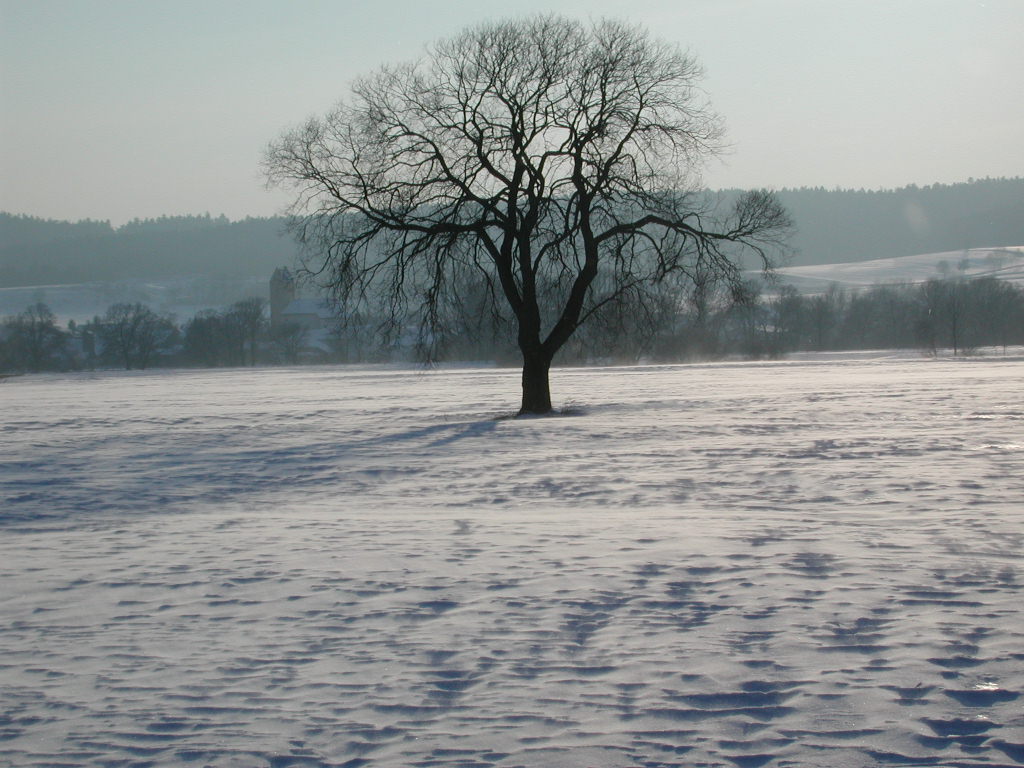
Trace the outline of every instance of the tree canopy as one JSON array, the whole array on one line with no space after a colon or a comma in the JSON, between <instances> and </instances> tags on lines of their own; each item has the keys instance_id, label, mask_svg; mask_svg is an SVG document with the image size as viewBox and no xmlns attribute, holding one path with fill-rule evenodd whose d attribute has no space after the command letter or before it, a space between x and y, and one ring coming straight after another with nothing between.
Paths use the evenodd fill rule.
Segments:
<instances>
[{"instance_id":1,"label":"tree canopy","mask_svg":"<svg viewBox=\"0 0 1024 768\"><path fill-rule=\"evenodd\" d=\"M510 311L523 361L522 414L551 411L548 373L555 354L584 322L612 306L627 304L642 313L653 288L709 274L741 293L740 254L751 253L767 269L791 222L771 193L745 192L724 205L703 191L700 176L704 162L720 148L723 127L700 88L701 68L694 57L636 27L613 21L586 24L552 15L480 25L432 46L421 60L383 68L353 84L351 96L324 117L311 120L272 143L265 158L269 181L295 187L292 226L307 253L306 270L319 277L347 313L379 300L394 325L417 319L426 346L439 337L472 286L478 286L494 312Z\"/></svg>"}]
</instances>

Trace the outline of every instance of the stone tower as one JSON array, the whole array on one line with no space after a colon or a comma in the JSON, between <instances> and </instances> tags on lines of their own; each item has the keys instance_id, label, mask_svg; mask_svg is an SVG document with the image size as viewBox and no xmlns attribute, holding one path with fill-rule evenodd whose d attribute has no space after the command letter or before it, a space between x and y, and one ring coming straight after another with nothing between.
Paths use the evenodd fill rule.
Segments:
<instances>
[{"instance_id":1,"label":"stone tower","mask_svg":"<svg viewBox=\"0 0 1024 768\"><path fill-rule=\"evenodd\" d=\"M277 328L282 321L282 313L296 297L296 290L294 277L286 267L281 267L275 270L270 280L270 324L272 329Z\"/></svg>"}]
</instances>

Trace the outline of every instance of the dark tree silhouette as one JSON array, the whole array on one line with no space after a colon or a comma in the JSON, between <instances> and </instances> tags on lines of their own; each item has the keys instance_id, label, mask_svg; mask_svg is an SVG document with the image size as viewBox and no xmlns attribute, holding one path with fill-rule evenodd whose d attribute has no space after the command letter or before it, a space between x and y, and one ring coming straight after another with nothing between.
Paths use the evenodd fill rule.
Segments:
<instances>
[{"instance_id":1,"label":"dark tree silhouette","mask_svg":"<svg viewBox=\"0 0 1024 768\"><path fill-rule=\"evenodd\" d=\"M183 345L186 358L197 364L209 366L240 364L240 357L234 337L238 333L230 333L223 314L214 310L204 310L198 313L185 324L183 331Z\"/></svg>"},{"instance_id":2,"label":"dark tree silhouette","mask_svg":"<svg viewBox=\"0 0 1024 768\"><path fill-rule=\"evenodd\" d=\"M249 348L249 362L251 366L255 366L259 339L268 326L265 310L267 303L265 299L258 297L251 297L234 303L226 313L227 321L235 325L240 342L243 346L247 344Z\"/></svg>"},{"instance_id":3,"label":"dark tree silhouette","mask_svg":"<svg viewBox=\"0 0 1024 768\"><path fill-rule=\"evenodd\" d=\"M177 338L177 328L170 318L158 315L151 309L140 303L119 303L110 306L102 319L100 333L107 354L118 359L126 369L144 369L149 366L158 352L171 346Z\"/></svg>"},{"instance_id":4,"label":"dark tree silhouette","mask_svg":"<svg viewBox=\"0 0 1024 768\"><path fill-rule=\"evenodd\" d=\"M207 366L240 366L246 364L245 347L249 334L241 316L236 310L237 304L224 311L205 310L198 313L185 324L183 338L183 345L186 356L192 362Z\"/></svg>"},{"instance_id":5,"label":"dark tree silhouette","mask_svg":"<svg viewBox=\"0 0 1024 768\"><path fill-rule=\"evenodd\" d=\"M37 302L17 315L6 318L0 328L0 367L38 372L55 366L57 356L63 349L68 335L56 326L56 316L45 303Z\"/></svg>"},{"instance_id":6,"label":"dark tree silhouette","mask_svg":"<svg viewBox=\"0 0 1024 768\"><path fill-rule=\"evenodd\" d=\"M766 269L770 266L770 251L789 228L789 219L772 195L762 191L740 194L724 212L700 189L699 173L704 161L718 149L722 126L698 89L702 71L695 59L631 26L606 20L590 26L553 16L478 26L433 46L419 62L385 68L353 84L351 101L283 136L269 147L265 162L270 182L296 188L292 227L307 250L307 271L320 276L347 313L382 297L387 318L396 326L416 317L426 346L441 335L466 275L482 277L493 307L503 302L513 314L523 364L521 414L550 412L549 368L556 353L588 318L617 302L642 300L652 286L708 269L731 285L740 285L739 253L751 250Z\"/></svg>"},{"instance_id":7,"label":"dark tree silhouette","mask_svg":"<svg viewBox=\"0 0 1024 768\"><path fill-rule=\"evenodd\" d=\"M309 334L308 328L296 322L285 322L270 330L270 341L284 363L295 364L299 362L300 354L307 341Z\"/></svg>"}]
</instances>

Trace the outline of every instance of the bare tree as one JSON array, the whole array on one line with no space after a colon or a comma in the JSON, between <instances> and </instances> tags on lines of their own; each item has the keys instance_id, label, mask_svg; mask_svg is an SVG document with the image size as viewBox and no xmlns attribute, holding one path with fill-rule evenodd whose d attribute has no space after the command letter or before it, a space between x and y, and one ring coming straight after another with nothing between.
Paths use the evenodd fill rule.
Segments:
<instances>
[{"instance_id":1,"label":"bare tree","mask_svg":"<svg viewBox=\"0 0 1024 768\"><path fill-rule=\"evenodd\" d=\"M226 313L227 321L236 325L239 336L243 345L247 343L249 348L249 361L251 366L255 366L259 339L268 326L265 310L268 301L259 297L252 297L235 302Z\"/></svg>"},{"instance_id":2,"label":"bare tree","mask_svg":"<svg viewBox=\"0 0 1024 768\"><path fill-rule=\"evenodd\" d=\"M38 301L17 315L6 318L0 328L0 368L37 372L56 366L58 354L63 350L68 335L56 325L56 317L47 305Z\"/></svg>"},{"instance_id":3,"label":"bare tree","mask_svg":"<svg viewBox=\"0 0 1024 768\"><path fill-rule=\"evenodd\" d=\"M222 357L222 347L220 329L222 322L220 314L213 310L202 310L185 323L183 327L183 346L186 358L192 362L208 366L214 366L220 364Z\"/></svg>"},{"instance_id":4,"label":"bare tree","mask_svg":"<svg viewBox=\"0 0 1024 768\"><path fill-rule=\"evenodd\" d=\"M308 329L299 323L293 322L285 322L270 330L270 341L285 363L294 364L299 362L300 354L307 341L308 335Z\"/></svg>"},{"instance_id":5,"label":"bare tree","mask_svg":"<svg viewBox=\"0 0 1024 768\"><path fill-rule=\"evenodd\" d=\"M708 268L733 285L741 281L738 253L750 250L764 268L790 222L780 205L766 191L743 194L719 217L711 198L700 190L699 172L705 160L720 148L721 124L700 91L701 68L694 58L632 26L606 20L588 26L552 15L475 27L435 45L417 62L384 68L354 84L350 101L282 136L267 149L268 181L296 188L292 227L307 248L306 270L320 277L342 308L381 300L394 326L417 317L426 346L440 335L465 274L483 278L492 307L506 306L513 316L523 364L521 414L550 412L549 370L554 356L579 327L603 308L627 298L634 304L661 282Z\"/></svg>"},{"instance_id":6,"label":"bare tree","mask_svg":"<svg viewBox=\"0 0 1024 768\"><path fill-rule=\"evenodd\" d=\"M109 307L102 320L100 333L104 343L106 353L117 358L128 369L146 369L158 352L169 347L176 341L178 334L175 324L169 317L157 315L152 309L140 303L118 303Z\"/></svg>"},{"instance_id":7,"label":"bare tree","mask_svg":"<svg viewBox=\"0 0 1024 768\"><path fill-rule=\"evenodd\" d=\"M807 305L808 309L808 319L813 340L813 349L820 350L832 349L834 332L841 316L846 302L846 297L841 287L836 283L831 283L824 293L817 294L810 298Z\"/></svg>"},{"instance_id":8,"label":"bare tree","mask_svg":"<svg viewBox=\"0 0 1024 768\"><path fill-rule=\"evenodd\" d=\"M1002 346L1004 355L1009 343L1013 343L1012 339L1024 339L1024 289L1009 282L988 276L972 280L969 285L972 314L976 323L978 332L987 343Z\"/></svg>"}]
</instances>

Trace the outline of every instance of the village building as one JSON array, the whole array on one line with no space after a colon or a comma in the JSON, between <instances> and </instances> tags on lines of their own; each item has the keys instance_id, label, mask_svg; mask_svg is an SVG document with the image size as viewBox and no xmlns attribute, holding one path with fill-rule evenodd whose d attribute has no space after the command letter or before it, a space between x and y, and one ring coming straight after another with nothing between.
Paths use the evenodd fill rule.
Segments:
<instances>
[{"instance_id":1,"label":"village building","mask_svg":"<svg viewBox=\"0 0 1024 768\"><path fill-rule=\"evenodd\" d=\"M274 271L270 281L270 326L273 331L290 324L298 325L310 332L325 331L331 327L334 314L325 300L315 297L303 296L297 286L294 276L287 267L280 267Z\"/></svg>"}]
</instances>

